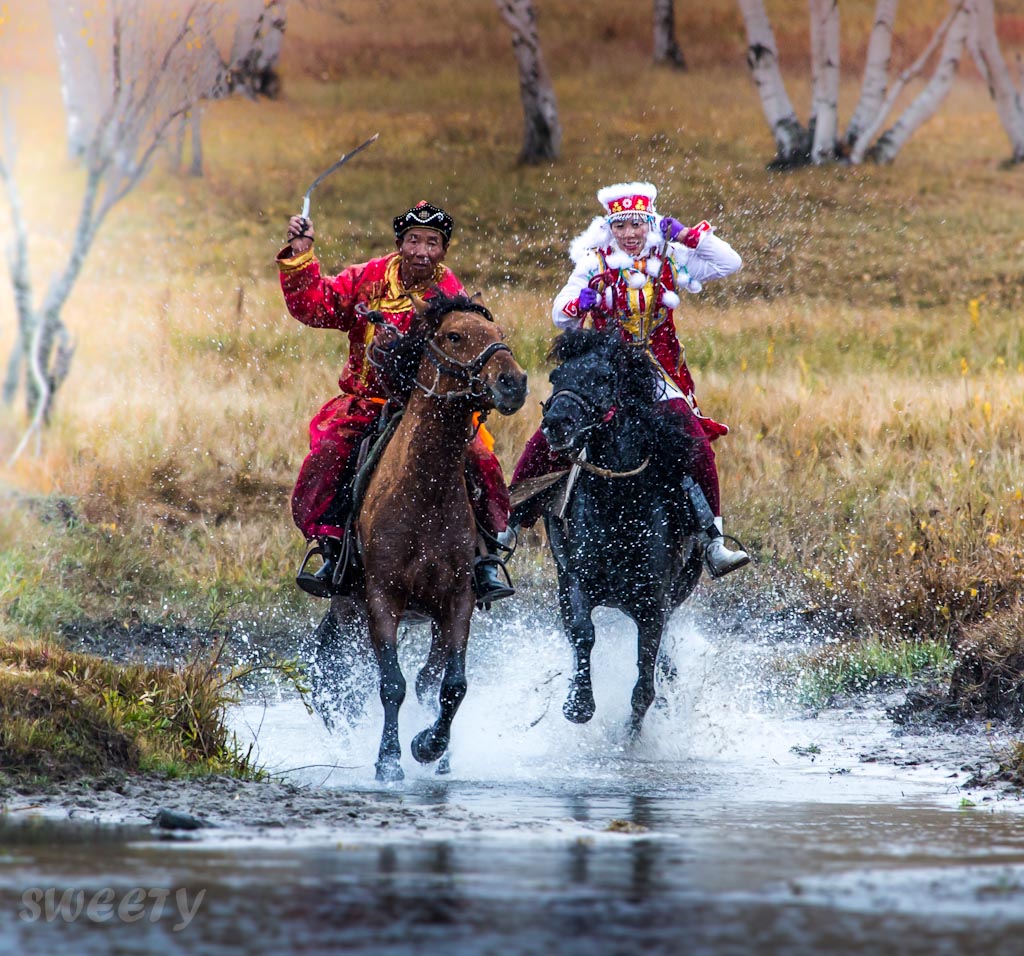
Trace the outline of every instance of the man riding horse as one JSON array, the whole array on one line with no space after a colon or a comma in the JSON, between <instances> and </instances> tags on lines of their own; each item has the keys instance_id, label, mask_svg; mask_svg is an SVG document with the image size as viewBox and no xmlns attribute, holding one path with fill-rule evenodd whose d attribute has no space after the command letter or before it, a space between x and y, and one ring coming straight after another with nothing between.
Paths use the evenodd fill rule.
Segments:
<instances>
[{"instance_id":1,"label":"man riding horse","mask_svg":"<svg viewBox=\"0 0 1024 956\"><path fill-rule=\"evenodd\" d=\"M645 182L616 184L602 189L596 194L605 211L569 246L574 272L553 303L553 322L561 329L582 328L588 316L596 329L617 327L624 340L645 350L659 372L659 413L671 416L693 443L691 473L696 484L687 483L693 513L705 516L700 530L705 534L704 561L712 576L718 577L748 564L749 556L742 550L731 550L724 544L718 475L711 441L728 432L727 427L703 415L696 401L694 383L678 338L675 321L680 303L679 291L700 292L704 281L729 275L741 267L741 258L728 243L716 236L707 220L690 229L675 219L656 214L657 187ZM568 465L551 450L545 434L539 429L526 445L513 474L513 487ZM538 505L529 501L515 511L514 520L529 527L539 517Z\"/></svg>"},{"instance_id":2,"label":"man riding horse","mask_svg":"<svg viewBox=\"0 0 1024 956\"><path fill-rule=\"evenodd\" d=\"M277 255L281 286L289 313L304 325L346 332L349 339L348 361L339 379L340 394L326 403L309 425L310 451L302 465L292 496L292 515L309 546L296 580L299 586L315 596L330 597L337 592L335 572L351 507L351 486L357 470L360 446L378 421L388 398L367 356L368 347L380 338L407 331L416 314L416 304L442 293L449 296L466 295L462 284L444 262L455 223L445 210L422 201L392 220L397 252L344 268L338 275L323 277L313 251L314 231L310 219L295 215L288 221L288 244ZM499 560L486 544L507 527L508 493L500 464L491 449L490 437L482 427L467 449L467 475L479 530L479 557L474 572L474 588L478 602L486 604L514 594ZM319 555L324 563L315 573L305 570L312 556ZM387 324L369 322L369 312L378 313Z\"/></svg>"}]
</instances>

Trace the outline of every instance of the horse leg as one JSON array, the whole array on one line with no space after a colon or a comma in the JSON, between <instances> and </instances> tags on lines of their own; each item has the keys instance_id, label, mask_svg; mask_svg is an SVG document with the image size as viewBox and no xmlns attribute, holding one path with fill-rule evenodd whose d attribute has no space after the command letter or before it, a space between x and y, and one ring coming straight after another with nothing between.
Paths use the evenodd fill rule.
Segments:
<instances>
[{"instance_id":1,"label":"horse leg","mask_svg":"<svg viewBox=\"0 0 1024 956\"><path fill-rule=\"evenodd\" d=\"M398 714L406 692L406 683L399 666L397 636L400 615L379 598L370 602L369 613L370 632L380 671L380 697L384 711L384 723L381 742L376 767L376 777L378 781L391 782L401 780L405 777L400 764L401 748L398 736Z\"/></svg>"},{"instance_id":2,"label":"horse leg","mask_svg":"<svg viewBox=\"0 0 1024 956\"><path fill-rule=\"evenodd\" d=\"M676 664L668 657L663 648L658 652L657 663L657 675L660 679L661 692L657 694L654 705L657 709L662 710L668 707L668 699L666 695L666 690L674 685L678 679L678 670Z\"/></svg>"},{"instance_id":3,"label":"horse leg","mask_svg":"<svg viewBox=\"0 0 1024 956\"><path fill-rule=\"evenodd\" d=\"M446 752L450 739L451 724L467 690L465 667L472 603L464 602L466 606L442 626L442 643L448 650L443 677L441 681L439 698L440 706L438 716L434 724L417 734L411 743L411 750L415 759L421 763L429 763L439 759Z\"/></svg>"},{"instance_id":4,"label":"horse leg","mask_svg":"<svg viewBox=\"0 0 1024 956\"><path fill-rule=\"evenodd\" d=\"M376 667L368 640L365 614L357 601L349 598L336 598L313 634L303 657L311 660L310 675L312 705L331 733L336 729L336 714L340 710L345 719L351 723L361 716Z\"/></svg>"},{"instance_id":5,"label":"horse leg","mask_svg":"<svg viewBox=\"0 0 1024 956\"><path fill-rule=\"evenodd\" d=\"M575 668L566 701L563 705L564 716L574 723L587 723L592 717L596 708L593 693L591 673L591 654L595 641L595 630L591 616L592 608L574 579L564 583L565 579L559 575L559 603L564 627L575 654Z\"/></svg>"},{"instance_id":6,"label":"horse leg","mask_svg":"<svg viewBox=\"0 0 1024 956\"><path fill-rule=\"evenodd\" d=\"M636 739L640 734L645 716L655 698L655 670L665 623L665 614L657 609L648 609L646 613L639 613L634 616L638 630L638 678L633 690L631 702L632 710L626 732L631 739Z\"/></svg>"},{"instance_id":7,"label":"horse leg","mask_svg":"<svg viewBox=\"0 0 1024 956\"><path fill-rule=\"evenodd\" d=\"M431 710L436 718L439 709L438 694L445 662L445 647L441 637L441 632L436 622L431 622L432 639L427 659L424 665L418 673L415 683L417 699L422 707Z\"/></svg>"},{"instance_id":8,"label":"horse leg","mask_svg":"<svg viewBox=\"0 0 1024 956\"><path fill-rule=\"evenodd\" d=\"M426 663L417 675L416 686L417 699L423 708L430 709L436 719L440 711L439 693L445 661L444 654L445 649L437 623L432 621L432 642ZM450 748L441 757L436 773L442 775L450 773Z\"/></svg>"}]
</instances>

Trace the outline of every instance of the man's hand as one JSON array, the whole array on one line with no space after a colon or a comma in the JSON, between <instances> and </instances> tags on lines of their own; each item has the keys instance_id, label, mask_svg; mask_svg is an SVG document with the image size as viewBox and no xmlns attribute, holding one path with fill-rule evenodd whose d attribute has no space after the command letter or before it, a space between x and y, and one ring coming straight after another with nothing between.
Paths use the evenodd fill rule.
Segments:
<instances>
[{"instance_id":1,"label":"man's hand","mask_svg":"<svg viewBox=\"0 0 1024 956\"><path fill-rule=\"evenodd\" d=\"M310 219L296 214L290 218L288 226L287 239L290 244L293 256L297 256L307 251L312 247L314 239L314 232L313 225Z\"/></svg>"}]
</instances>

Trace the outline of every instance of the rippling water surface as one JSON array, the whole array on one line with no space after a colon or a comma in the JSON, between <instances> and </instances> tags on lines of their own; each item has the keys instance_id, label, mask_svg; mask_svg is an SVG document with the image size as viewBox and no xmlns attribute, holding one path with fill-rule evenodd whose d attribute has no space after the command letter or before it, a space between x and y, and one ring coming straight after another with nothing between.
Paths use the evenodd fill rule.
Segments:
<instances>
[{"instance_id":1,"label":"rippling water surface","mask_svg":"<svg viewBox=\"0 0 1024 956\"><path fill-rule=\"evenodd\" d=\"M46 823L0 829L0 951L31 954L155 953L578 954L700 953L744 954L1019 954L1024 948L1024 819L1010 807L962 807L954 782L926 770L910 772L858 761L858 754L892 732L886 720L870 714L809 719L765 702L757 648L702 637L681 614L668 643L681 674L651 714L641 743L627 747L622 734L633 676L633 637L622 621L612 614L602 617L595 669L598 716L587 727L570 726L560 714L569 655L553 625L522 625L474 636L470 691L454 729L452 774L441 777L405 758L406 782L386 787L373 784L373 763L379 738L379 704L371 697L365 718L331 736L293 700L248 706L235 715L240 734L254 733L268 768L302 784L355 790L385 803L425 809L421 824L367 833L304 829L256 838L222 831L194 841L161 841L149 831ZM23 894L31 887L112 891L113 919L34 915ZM181 890L185 907L204 894L187 926L173 896L158 915L150 899L134 922L116 918L116 906L134 886ZM428 718L409 697L401 715L403 747ZM402 649L408 678L419 663L423 642L414 634Z\"/></svg>"}]
</instances>

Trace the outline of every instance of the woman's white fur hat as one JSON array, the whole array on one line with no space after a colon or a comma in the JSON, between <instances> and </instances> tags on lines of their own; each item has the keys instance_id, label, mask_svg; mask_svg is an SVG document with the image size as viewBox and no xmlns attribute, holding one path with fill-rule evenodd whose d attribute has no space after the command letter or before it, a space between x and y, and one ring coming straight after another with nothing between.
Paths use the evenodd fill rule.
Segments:
<instances>
[{"instance_id":1,"label":"woman's white fur hat","mask_svg":"<svg viewBox=\"0 0 1024 956\"><path fill-rule=\"evenodd\" d=\"M606 211L606 217L609 222L636 217L652 218L656 215L655 206L658 190L654 185L648 182L632 182L611 185L600 189L596 196Z\"/></svg>"}]
</instances>

